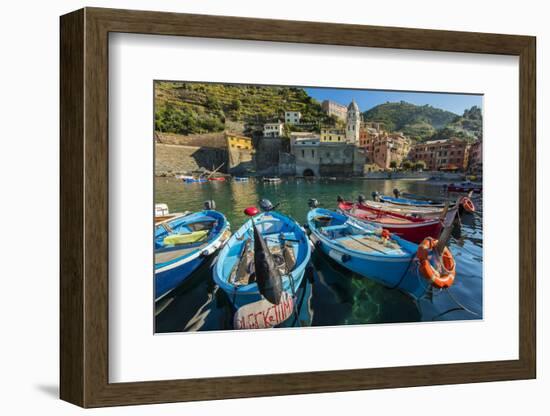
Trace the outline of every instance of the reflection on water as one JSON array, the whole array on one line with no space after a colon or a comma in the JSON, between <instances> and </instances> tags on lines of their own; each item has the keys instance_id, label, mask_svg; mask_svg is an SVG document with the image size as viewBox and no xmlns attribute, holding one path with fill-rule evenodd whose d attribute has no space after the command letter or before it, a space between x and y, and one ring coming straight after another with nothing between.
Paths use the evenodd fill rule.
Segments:
<instances>
[{"instance_id":1,"label":"reflection on water","mask_svg":"<svg viewBox=\"0 0 550 416\"><path fill-rule=\"evenodd\" d=\"M457 276L450 292L435 290L417 302L399 291L389 289L373 281L354 275L323 255L315 252L302 284L298 291L297 313L279 326L285 327L324 326L355 324L480 319L482 315L482 199L475 195L476 215L463 215L459 233L455 231L449 245L457 264ZM218 210L228 217L234 232L247 219L242 210L264 197L279 205L277 210L303 224L308 210L307 200L315 197L323 207L335 208L337 195L355 199L360 193L369 198L373 190L388 195L395 188L411 193L438 196L442 187L427 182L400 180L327 180L284 179L281 183L265 183L252 179L248 182L212 182L201 184L186 184L173 178L156 178L155 183L155 202L167 203L171 212L194 211L202 210L204 200L215 200ZM156 332L169 332L232 329L233 310L224 292L212 282L210 263L204 265L189 279L156 307Z\"/></svg>"}]
</instances>

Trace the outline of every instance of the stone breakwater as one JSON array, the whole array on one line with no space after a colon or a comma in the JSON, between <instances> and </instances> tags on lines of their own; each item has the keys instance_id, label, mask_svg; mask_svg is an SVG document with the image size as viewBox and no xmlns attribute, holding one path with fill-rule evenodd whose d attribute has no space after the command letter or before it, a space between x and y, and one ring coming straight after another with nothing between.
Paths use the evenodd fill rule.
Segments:
<instances>
[{"instance_id":1,"label":"stone breakwater","mask_svg":"<svg viewBox=\"0 0 550 416\"><path fill-rule=\"evenodd\" d=\"M163 144L155 143L155 176L173 176L179 174L187 174L192 172L206 169L213 170L221 164L226 162L227 158L226 149L221 149L180 145ZM223 173L227 171L223 166L219 171Z\"/></svg>"}]
</instances>

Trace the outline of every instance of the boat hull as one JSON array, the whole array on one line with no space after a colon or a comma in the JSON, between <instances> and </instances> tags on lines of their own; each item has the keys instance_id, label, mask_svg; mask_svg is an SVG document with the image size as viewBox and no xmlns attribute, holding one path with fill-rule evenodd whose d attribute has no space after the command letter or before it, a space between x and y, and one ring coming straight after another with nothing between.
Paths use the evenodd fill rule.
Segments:
<instances>
[{"instance_id":1,"label":"boat hull","mask_svg":"<svg viewBox=\"0 0 550 416\"><path fill-rule=\"evenodd\" d=\"M169 248L160 247L155 249L155 270L154 285L155 301L158 301L180 285L192 275L202 264L210 259L211 255L223 246L230 236L230 224L225 217L221 213L214 211L203 211L198 213L184 215L166 220L155 225L155 239L162 239L162 237L169 235L165 229L165 225L175 224L183 222L193 224L202 218L211 217L219 222L214 234L209 240L193 249L187 251L185 255L175 256L168 261L164 262L158 261L158 256L168 253L172 250L176 251L177 247L173 248Z\"/></svg>"},{"instance_id":2,"label":"boat hull","mask_svg":"<svg viewBox=\"0 0 550 416\"><path fill-rule=\"evenodd\" d=\"M254 283L238 286L229 282L230 275L239 259L239 255L244 240L250 238L251 224L250 219L240 228L233 235L218 255L213 268L213 277L216 284L225 291L231 304L237 310L244 306L264 299L259 290L258 285ZM263 236L270 235L284 235L297 241L295 248L297 254L295 266L290 273L282 276L282 287L283 291L294 297L303 280L306 268L311 256L311 248L304 230L293 220L281 214L274 212L260 214L254 217L254 222Z\"/></svg>"},{"instance_id":3,"label":"boat hull","mask_svg":"<svg viewBox=\"0 0 550 416\"><path fill-rule=\"evenodd\" d=\"M180 285L195 271L208 259L204 256L197 256L196 258L188 260L169 268L155 274L155 300L158 300L170 293L174 289Z\"/></svg>"},{"instance_id":4,"label":"boat hull","mask_svg":"<svg viewBox=\"0 0 550 416\"><path fill-rule=\"evenodd\" d=\"M404 252L401 256L385 256L381 254L370 254L366 252L359 252L352 250L348 250L325 236L315 227L312 219L319 211L324 215L340 215L353 223L359 224L354 220L332 211L316 209L308 213L308 225L311 232L310 238L316 249L343 267L362 277L371 279L389 288L398 289L414 298L419 298L425 293L427 285L418 275L415 261L417 245L394 236L390 236L392 240L398 243Z\"/></svg>"},{"instance_id":5,"label":"boat hull","mask_svg":"<svg viewBox=\"0 0 550 416\"><path fill-rule=\"evenodd\" d=\"M361 204L371 208L398 214L412 216L419 218L434 218L432 219L440 218L444 211L444 208L438 207L419 207L402 205L398 205L390 203L371 201L366 200Z\"/></svg>"},{"instance_id":6,"label":"boat hull","mask_svg":"<svg viewBox=\"0 0 550 416\"><path fill-rule=\"evenodd\" d=\"M443 208L446 204L438 201L422 200L418 200L406 198L398 198L386 196L379 196L380 201L397 205L413 206L428 207L436 207Z\"/></svg>"},{"instance_id":7,"label":"boat hull","mask_svg":"<svg viewBox=\"0 0 550 416\"><path fill-rule=\"evenodd\" d=\"M439 218L435 219L424 219L407 217L406 215L391 213L361 205L354 206L352 203L340 203L338 206L341 212L359 221L370 223L383 228L404 239L415 243L419 243L426 237L438 238L442 229L442 224Z\"/></svg>"},{"instance_id":8,"label":"boat hull","mask_svg":"<svg viewBox=\"0 0 550 416\"><path fill-rule=\"evenodd\" d=\"M454 185L452 184L447 186L447 191L451 192L462 193L467 193L471 192L476 193L481 193L482 189L478 187L473 187Z\"/></svg>"},{"instance_id":9,"label":"boat hull","mask_svg":"<svg viewBox=\"0 0 550 416\"><path fill-rule=\"evenodd\" d=\"M182 180L184 181L182 182L187 183L204 183L209 182L205 179L192 179L186 178Z\"/></svg>"}]
</instances>

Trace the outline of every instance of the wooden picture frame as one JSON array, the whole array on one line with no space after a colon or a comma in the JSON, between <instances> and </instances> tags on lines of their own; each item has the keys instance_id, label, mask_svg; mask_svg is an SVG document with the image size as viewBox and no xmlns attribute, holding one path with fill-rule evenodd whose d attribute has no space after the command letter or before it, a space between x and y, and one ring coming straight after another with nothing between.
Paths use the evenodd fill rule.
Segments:
<instances>
[{"instance_id":1,"label":"wooden picture frame","mask_svg":"<svg viewBox=\"0 0 550 416\"><path fill-rule=\"evenodd\" d=\"M344 391L536 378L536 152L535 148L536 108L536 42L535 37L337 24L92 8L86 8L62 16L60 22L61 105L60 250L60 395L62 399L83 407L90 407ZM126 383L109 383L108 374L108 134L108 38L109 32L339 45L455 52L512 55L519 57L520 171L520 231L519 304L519 359L515 360L298 373Z\"/></svg>"}]
</instances>

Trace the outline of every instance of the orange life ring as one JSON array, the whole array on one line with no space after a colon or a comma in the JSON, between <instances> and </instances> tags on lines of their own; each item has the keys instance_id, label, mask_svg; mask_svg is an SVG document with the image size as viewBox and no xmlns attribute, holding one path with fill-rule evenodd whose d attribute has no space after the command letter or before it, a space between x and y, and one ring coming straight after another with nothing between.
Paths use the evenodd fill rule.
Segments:
<instances>
[{"instance_id":1,"label":"orange life ring","mask_svg":"<svg viewBox=\"0 0 550 416\"><path fill-rule=\"evenodd\" d=\"M470 213L474 213L475 211L475 207L473 201L468 197L463 197L461 201L461 203L463 207L466 211Z\"/></svg>"},{"instance_id":2,"label":"orange life ring","mask_svg":"<svg viewBox=\"0 0 550 416\"><path fill-rule=\"evenodd\" d=\"M417 251L417 257L420 263L420 271L424 277L432 283L436 288L448 288L453 284L456 274L456 265L453 256L448 247L445 247L441 255L442 266L444 271L440 273L433 267L428 258L430 253L434 250L439 241L427 236L419 245Z\"/></svg>"}]
</instances>

